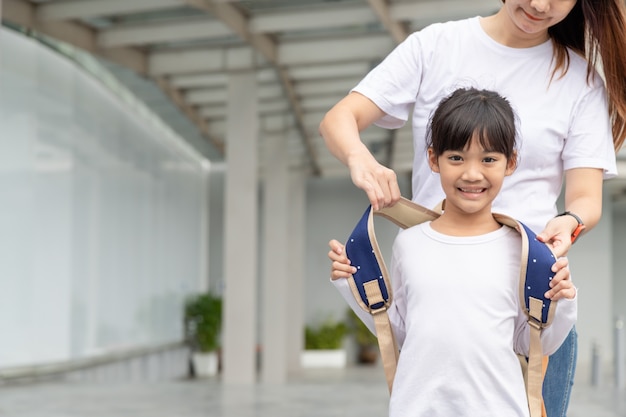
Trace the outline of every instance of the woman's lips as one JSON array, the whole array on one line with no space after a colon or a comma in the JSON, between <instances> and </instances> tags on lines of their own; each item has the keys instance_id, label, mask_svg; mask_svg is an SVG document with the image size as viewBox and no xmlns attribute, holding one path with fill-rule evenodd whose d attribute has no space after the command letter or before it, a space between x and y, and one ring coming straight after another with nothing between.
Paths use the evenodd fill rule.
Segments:
<instances>
[{"instance_id":1,"label":"woman's lips","mask_svg":"<svg viewBox=\"0 0 626 417\"><path fill-rule=\"evenodd\" d=\"M543 20L543 19L536 17L530 14L525 11L524 10L524 14L528 17L527 18L533 21L539 21Z\"/></svg>"}]
</instances>

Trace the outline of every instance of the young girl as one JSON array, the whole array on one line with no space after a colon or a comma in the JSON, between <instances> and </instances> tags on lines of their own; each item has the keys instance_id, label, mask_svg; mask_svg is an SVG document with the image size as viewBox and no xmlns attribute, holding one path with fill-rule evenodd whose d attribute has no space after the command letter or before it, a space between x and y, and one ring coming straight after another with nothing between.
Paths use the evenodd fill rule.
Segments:
<instances>
[{"instance_id":1,"label":"young girl","mask_svg":"<svg viewBox=\"0 0 626 417\"><path fill-rule=\"evenodd\" d=\"M438 173L445 196L445 210L439 219L401 231L394 242L390 273L393 287L394 301L388 312L400 349L400 354L390 402L389 417L485 416L520 417L529 415L522 373L516 353L528 355L529 331L526 316L519 304L518 290L520 265L521 237L515 230L499 224L492 215L491 208L505 178L513 173L517 164L515 145L516 129L514 113L507 101L493 91L470 89L458 89L442 101L433 115L428 130L428 163L433 172ZM542 332L544 354L552 354L568 335L576 320L576 291L570 279L554 278L546 297L559 301L553 324ZM346 278L350 272L343 263L334 263L331 277L338 289L373 332L373 318L355 305Z\"/></svg>"},{"instance_id":2,"label":"young girl","mask_svg":"<svg viewBox=\"0 0 626 417\"><path fill-rule=\"evenodd\" d=\"M375 160L360 138L359 132L374 123L386 128L398 128L412 117L414 156L412 175L412 201L430 209L444 197L436 176L432 174L423 157L426 151L425 135L428 118L439 101L459 86L474 86L497 91L507 97L522 122L520 135L519 162L517 169L507 180L494 204L494 211L505 213L525 223L544 241L552 245L557 256L565 256L572 243L572 236L584 223L588 232L599 222L602 211L602 181L616 175L614 149L620 149L626 136L626 19L624 0L503 0L501 8L493 15L431 25L411 35L327 113L320 125L320 131L330 151L348 167L354 184L365 191L374 209L393 204L401 197L395 173ZM544 397L550 417L565 417L575 368L576 336L573 331L562 347L550 360L544 386ZM558 216L556 203L564 185L564 213ZM342 257L341 246L334 242L333 249L337 260ZM595 69L602 68L602 77Z\"/></svg>"}]
</instances>

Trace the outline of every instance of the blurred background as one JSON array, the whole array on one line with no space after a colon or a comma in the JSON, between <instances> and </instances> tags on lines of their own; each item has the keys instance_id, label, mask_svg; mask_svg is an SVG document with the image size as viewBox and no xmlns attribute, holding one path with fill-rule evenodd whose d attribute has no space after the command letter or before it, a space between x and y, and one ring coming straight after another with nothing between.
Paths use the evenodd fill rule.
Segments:
<instances>
[{"instance_id":1,"label":"blurred background","mask_svg":"<svg viewBox=\"0 0 626 417\"><path fill-rule=\"evenodd\" d=\"M0 383L5 385L53 379L81 381L170 380L197 376L191 353L214 350L219 381L229 384L285 383L311 365L303 359L306 326L313 331L325 324L348 326L338 332L345 355L336 366L350 366L358 361L356 331L346 316L346 305L329 283L328 239L344 240L368 204L363 192L353 186L346 168L327 151L316 129L323 115L407 35L431 23L493 13L501 7L499 0L252 0L1 0L0 70ZM605 182L603 221L569 252L574 279L580 289L578 383L617 388L624 396L624 317L626 313L626 182L624 176ZM397 171L404 196L410 197L412 145L410 124L398 130L368 129L362 138L379 161ZM376 229L383 251L388 254L396 229L383 222ZM214 343L203 342L201 333L211 318L220 318L208 332ZM619 152L617 165L623 166L626 154ZM205 317L194 315L198 310L211 312ZM322 359L325 367L338 359Z\"/></svg>"}]
</instances>

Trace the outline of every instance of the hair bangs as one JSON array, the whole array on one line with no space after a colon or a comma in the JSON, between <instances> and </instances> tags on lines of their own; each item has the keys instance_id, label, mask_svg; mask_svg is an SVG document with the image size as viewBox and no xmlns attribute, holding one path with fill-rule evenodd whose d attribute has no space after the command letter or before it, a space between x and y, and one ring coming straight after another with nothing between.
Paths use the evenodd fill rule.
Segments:
<instances>
[{"instance_id":1,"label":"hair bangs","mask_svg":"<svg viewBox=\"0 0 626 417\"><path fill-rule=\"evenodd\" d=\"M446 151L464 150L468 146L473 137L477 136L480 144L485 150L504 154L508 158L513 157L516 137L515 115L507 101L491 91L470 89L466 90L461 89L443 100L431 119L427 141L437 156Z\"/></svg>"}]
</instances>

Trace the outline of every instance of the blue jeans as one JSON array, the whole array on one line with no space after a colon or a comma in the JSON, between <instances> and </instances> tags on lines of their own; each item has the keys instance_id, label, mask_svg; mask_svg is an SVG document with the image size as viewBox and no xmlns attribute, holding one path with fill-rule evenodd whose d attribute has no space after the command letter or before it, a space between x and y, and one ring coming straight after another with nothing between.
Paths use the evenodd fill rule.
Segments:
<instances>
[{"instance_id":1,"label":"blue jeans","mask_svg":"<svg viewBox=\"0 0 626 417\"><path fill-rule=\"evenodd\" d=\"M548 417L566 417L567 410L574 379L577 355L577 334L574 327L559 349L552 355L549 358L548 366L544 380L543 387L543 397Z\"/></svg>"}]
</instances>

